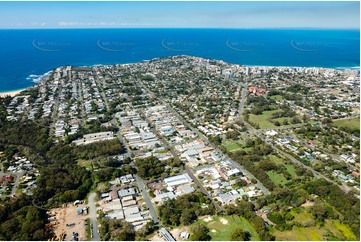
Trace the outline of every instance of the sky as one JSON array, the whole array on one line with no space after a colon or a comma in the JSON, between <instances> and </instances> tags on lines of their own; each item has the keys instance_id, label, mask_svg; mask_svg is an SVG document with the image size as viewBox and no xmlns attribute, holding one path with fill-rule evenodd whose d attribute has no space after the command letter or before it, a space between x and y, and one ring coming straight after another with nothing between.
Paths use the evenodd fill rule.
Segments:
<instances>
[{"instance_id":1,"label":"sky","mask_svg":"<svg viewBox=\"0 0 361 242\"><path fill-rule=\"evenodd\" d=\"M343 1L341 2L0 2L0 29L40 29L57 28L61 29L68 28L321 28L360 29L360 3L356 1L351 2Z\"/></svg>"}]
</instances>

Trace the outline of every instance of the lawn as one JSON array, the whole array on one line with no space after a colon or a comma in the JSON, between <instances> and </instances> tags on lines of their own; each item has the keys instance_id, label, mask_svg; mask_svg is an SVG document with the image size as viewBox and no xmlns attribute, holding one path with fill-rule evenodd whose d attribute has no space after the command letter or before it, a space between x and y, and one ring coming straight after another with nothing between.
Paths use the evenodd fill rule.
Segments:
<instances>
[{"instance_id":1,"label":"lawn","mask_svg":"<svg viewBox=\"0 0 361 242\"><path fill-rule=\"evenodd\" d=\"M78 159L77 161L78 165L79 165L86 168L90 170L91 168L91 162L90 160Z\"/></svg>"},{"instance_id":2,"label":"lawn","mask_svg":"<svg viewBox=\"0 0 361 242\"><path fill-rule=\"evenodd\" d=\"M269 155L270 159L278 165L283 165L285 166L288 173L294 178L298 177L297 176L297 174L295 172L295 167L291 164L285 164L284 160L283 159L278 157L274 155Z\"/></svg>"},{"instance_id":3,"label":"lawn","mask_svg":"<svg viewBox=\"0 0 361 242\"><path fill-rule=\"evenodd\" d=\"M302 227L302 225L311 224L313 223L308 223L314 221L313 215L309 213L306 209L299 207L301 208L293 208L290 212L294 217L290 222L294 224L293 228L291 230L283 231L279 231L274 228L271 229L271 233L276 236L276 240L294 240L292 241L304 240L356 240L356 237L350 228L346 225L341 223L337 220L331 220L327 219L324 224L324 226L316 225L312 226Z\"/></svg>"},{"instance_id":4,"label":"lawn","mask_svg":"<svg viewBox=\"0 0 361 242\"><path fill-rule=\"evenodd\" d=\"M276 185L283 185L287 183L289 181L283 176L285 175L276 172L272 170L273 171L268 171L266 172L272 182Z\"/></svg>"},{"instance_id":5,"label":"lawn","mask_svg":"<svg viewBox=\"0 0 361 242\"><path fill-rule=\"evenodd\" d=\"M263 112L263 114L259 115L250 114L249 119L250 122L258 124L260 129L269 129L283 127L281 128L286 128L299 127L304 125L303 123L295 124L291 124L290 122L291 118L288 118L286 117L274 119L275 121L278 120L281 124L281 126L278 127L276 126L271 122L269 120L272 114L278 112L283 111L279 109L276 110L266 111ZM290 125L282 125L282 121L286 119L289 120Z\"/></svg>"},{"instance_id":6,"label":"lawn","mask_svg":"<svg viewBox=\"0 0 361 242\"><path fill-rule=\"evenodd\" d=\"M348 127L354 129L360 129L360 118L352 118L354 119L341 120L335 121L334 124L335 126L342 127Z\"/></svg>"},{"instance_id":7,"label":"lawn","mask_svg":"<svg viewBox=\"0 0 361 242\"><path fill-rule=\"evenodd\" d=\"M258 124L261 129L268 129L275 128L276 126L268 120L274 112L275 113L280 111L282 110L272 110L270 111L264 111L263 114L259 115L250 114L249 119L250 122Z\"/></svg>"},{"instance_id":8,"label":"lawn","mask_svg":"<svg viewBox=\"0 0 361 242\"><path fill-rule=\"evenodd\" d=\"M161 150L156 153L160 154L164 154L168 152L168 150L166 149L162 150Z\"/></svg>"},{"instance_id":9,"label":"lawn","mask_svg":"<svg viewBox=\"0 0 361 242\"><path fill-rule=\"evenodd\" d=\"M287 171L293 178L297 177L297 174L295 172L295 167L291 164L285 164L287 165L283 165L285 166Z\"/></svg>"},{"instance_id":10,"label":"lawn","mask_svg":"<svg viewBox=\"0 0 361 242\"><path fill-rule=\"evenodd\" d=\"M315 220L314 219L313 215L306 211L305 209L301 208L300 207L300 211L297 211L298 209L297 207L297 210L292 208L290 212L294 217L292 221L298 224L305 225L309 223L313 223L311 222Z\"/></svg>"},{"instance_id":11,"label":"lawn","mask_svg":"<svg viewBox=\"0 0 361 242\"><path fill-rule=\"evenodd\" d=\"M271 161L272 161L278 165L283 165L284 163L284 161L280 158L274 155L271 155L269 156Z\"/></svg>"},{"instance_id":12,"label":"lawn","mask_svg":"<svg viewBox=\"0 0 361 242\"><path fill-rule=\"evenodd\" d=\"M347 240L357 240L356 236L355 235L349 227L350 226L344 225L346 224L341 224L338 220L334 220L333 223L336 228L340 231L342 232L346 239Z\"/></svg>"},{"instance_id":13,"label":"lawn","mask_svg":"<svg viewBox=\"0 0 361 242\"><path fill-rule=\"evenodd\" d=\"M313 240L322 241L323 239L323 235L324 231L321 229L315 226L312 227L308 227L304 228L299 227L295 227L294 226L292 230L284 231L277 231L273 232L273 234L276 238L276 240L291 241L300 241Z\"/></svg>"},{"instance_id":14,"label":"lawn","mask_svg":"<svg viewBox=\"0 0 361 242\"><path fill-rule=\"evenodd\" d=\"M235 141L228 141L230 142L226 142L224 145L224 147L228 150L226 151L233 152L237 150L241 149L241 148L237 142Z\"/></svg>"},{"instance_id":15,"label":"lawn","mask_svg":"<svg viewBox=\"0 0 361 242\"><path fill-rule=\"evenodd\" d=\"M312 241L318 240L318 241L330 239L335 240L351 240L356 241L357 239L355 235L347 225L342 224L336 220L325 220L325 226L321 227L317 225L308 227L298 227L294 226L292 230L283 231L279 231L272 228L272 233L276 238L276 240L300 241L309 240L314 240ZM326 236L328 231L334 235ZM303 217L306 214L301 213Z\"/></svg>"},{"instance_id":16,"label":"lawn","mask_svg":"<svg viewBox=\"0 0 361 242\"><path fill-rule=\"evenodd\" d=\"M267 97L273 100L277 100L275 101L279 100L283 100L284 99L282 95L273 95L275 96L271 96Z\"/></svg>"},{"instance_id":17,"label":"lawn","mask_svg":"<svg viewBox=\"0 0 361 242\"><path fill-rule=\"evenodd\" d=\"M244 231L248 231L251 235L251 240L255 241L259 241L260 240L259 236L253 227L245 218L234 215L230 216L225 216L221 217L219 216L214 216L212 217L212 221L206 222L202 219L199 220L191 225L189 226L192 227L200 223L205 225L209 228L210 232L209 234L212 238L213 241L230 241L231 239L231 234L235 228L239 227L243 229ZM227 224L223 224L220 219L225 219L229 222Z\"/></svg>"},{"instance_id":18,"label":"lawn","mask_svg":"<svg viewBox=\"0 0 361 242\"><path fill-rule=\"evenodd\" d=\"M243 148L238 144L243 141L241 140L236 141L230 140L227 140L223 141L222 145L226 148L228 152L234 152L242 150L247 151L249 151L253 149L251 148Z\"/></svg>"}]
</instances>

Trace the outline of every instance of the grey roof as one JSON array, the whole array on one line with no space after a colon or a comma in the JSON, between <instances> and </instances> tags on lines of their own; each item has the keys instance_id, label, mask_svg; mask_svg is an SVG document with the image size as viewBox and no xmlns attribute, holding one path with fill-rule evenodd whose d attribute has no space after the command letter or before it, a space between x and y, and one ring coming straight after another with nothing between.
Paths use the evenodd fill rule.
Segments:
<instances>
[{"instance_id":1,"label":"grey roof","mask_svg":"<svg viewBox=\"0 0 361 242\"><path fill-rule=\"evenodd\" d=\"M134 195L136 195L137 194L134 188L130 188L128 189L124 189L118 190L118 194L120 198L127 196Z\"/></svg>"}]
</instances>

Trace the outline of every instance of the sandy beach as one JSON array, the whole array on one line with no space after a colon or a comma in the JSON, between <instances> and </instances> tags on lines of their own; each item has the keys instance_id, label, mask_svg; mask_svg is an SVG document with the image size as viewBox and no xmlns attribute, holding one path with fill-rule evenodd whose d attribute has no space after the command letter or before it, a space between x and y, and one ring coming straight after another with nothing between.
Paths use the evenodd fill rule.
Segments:
<instances>
[{"instance_id":1,"label":"sandy beach","mask_svg":"<svg viewBox=\"0 0 361 242\"><path fill-rule=\"evenodd\" d=\"M24 90L26 89L22 89L20 90L12 91L4 92L0 92L0 97L4 97L8 95L10 95L12 97L18 94Z\"/></svg>"}]
</instances>

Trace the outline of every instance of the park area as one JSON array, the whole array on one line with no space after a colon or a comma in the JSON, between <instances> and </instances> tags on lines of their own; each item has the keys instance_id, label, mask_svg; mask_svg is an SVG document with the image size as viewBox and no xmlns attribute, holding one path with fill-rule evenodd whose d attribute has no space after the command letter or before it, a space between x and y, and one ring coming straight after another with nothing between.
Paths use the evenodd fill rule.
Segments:
<instances>
[{"instance_id":1,"label":"park area","mask_svg":"<svg viewBox=\"0 0 361 242\"><path fill-rule=\"evenodd\" d=\"M304 125L303 123L291 124L291 118L287 117L272 119L273 121L277 121L281 124L280 126L276 126L275 124L270 121L273 114L281 111L283 111L279 109L277 110L263 111L263 113L259 115L251 114L249 116L249 120L251 123L258 124L260 129L269 129L280 128L280 127L284 128L288 128L299 127ZM287 125L283 125L284 120L287 120L289 124ZM301 117L297 116L301 121Z\"/></svg>"},{"instance_id":2,"label":"park area","mask_svg":"<svg viewBox=\"0 0 361 242\"><path fill-rule=\"evenodd\" d=\"M234 152L240 150L241 150L241 146L239 145L237 141L228 140L223 142L223 146L227 149L228 152Z\"/></svg>"},{"instance_id":3,"label":"park area","mask_svg":"<svg viewBox=\"0 0 361 242\"><path fill-rule=\"evenodd\" d=\"M348 225L342 224L337 220L326 219L323 225L318 223L315 224L313 216L305 209L297 208L293 208L290 213L295 217L290 221L287 222L294 224L291 230L280 231L274 228L275 227L271 228L271 232L276 238L276 240L295 241L303 241L310 240L314 241L333 240L356 240L356 237L349 227Z\"/></svg>"},{"instance_id":4,"label":"park area","mask_svg":"<svg viewBox=\"0 0 361 242\"><path fill-rule=\"evenodd\" d=\"M199 220L191 225L189 226L192 227L201 224L205 225L209 230L209 234L213 241L230 241L232 232L237 228L241 228L244 231L248 231L251 235L251 241L258 241L260 240L259 236L251 224L244 218L236 215L230 216L206 216L202 218L199 218Z\"/></svg>"},{"instance_id":5,"label":"park area","mask_svg":"<svg viewBox=\"0 0 361 242\"><path fill-rule=\"evenodd\" d=\"M360 118L355 118L351 119L348 119L338 120L334 122L334 125L338 127L345 127L353 129L360 129Z\"/></svg>"},{"instance_id":6,"label":"park area","mask_svg":"<svg viewBox=\"0 0 361 242\"><path fill-rule=\"evenodd\" d=\"M228 152L236 152L241 150L248 151L252 150L252 148L244 148L239 145L245 142L241 139L239 140L235 140L227 139L228 140L223 140L222 145L225 147Z\"/></svg>"}]
</instances>

